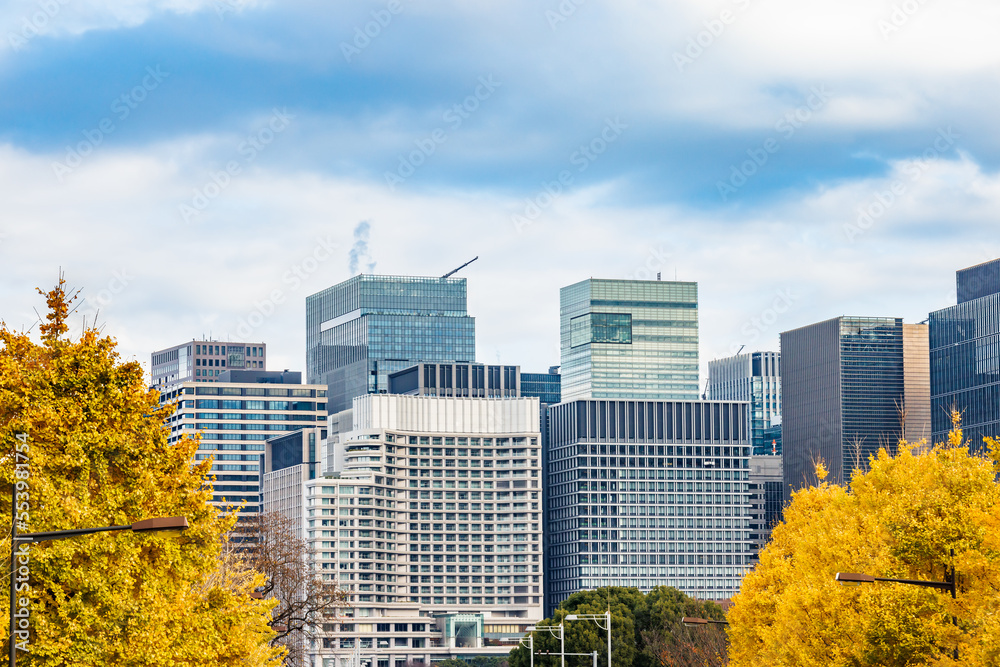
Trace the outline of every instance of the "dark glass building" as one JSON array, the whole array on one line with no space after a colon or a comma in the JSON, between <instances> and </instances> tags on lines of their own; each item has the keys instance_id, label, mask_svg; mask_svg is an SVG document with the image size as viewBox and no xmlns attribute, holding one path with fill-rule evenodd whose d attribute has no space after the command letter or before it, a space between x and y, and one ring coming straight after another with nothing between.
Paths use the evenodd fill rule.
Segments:
<instances>
[{"instance_id":1,"label":"dark glass building","mask_svg":"<svg viewBox=\"0 0 1000 667\"><path fill-rule=\"evenodd\" d=\"M647 591L658 585L672 586L701 599L726 599L735 594L754 550L750 539L748 403L705 401L575 400L552 406L547 484L547 577L551 579L547 609L552 609L574 592L604 586L633 586Z\"/></svg>"},{"instance_id":2,"label":"dark glass building","mask_svg":"<svg viewBox=\"0 0 1000 667\"><path fill-rule=\"evenodd\" d=\"M935 443L944 441L951 427L950 414L953 408L961 411L963 433L974 448L983 448L983 437L1000 437L1000 258L957 272L958 305L933 312L929 315L930 338L931 408L932 431Z\"/></svg>"},{"instance_id":3,"label":"dark glass building","mask_svg":"<svg viewBox=\"0 0 1000 667\"><path fill-rule=\"evenodd\" d=\"M709 374L706 397L713 400L730 400L745 401L751 403L750 424L754 455L771 454L771 439L766 438L765 431L775 423L780 423L781 382L780 377L780 355L776 352L753 352L710 361L708 366Z\"/></svg>"},{"instance_id":4,"label":"dark glass building","mask_svg":"<svg viewBox=\"0 0 1000 667\"><path fill-rule=\"evenodd\" d=\"M489 398L501 397L519 397L519 367L508 365L490 365L475 363L420 363L406 369L388 375L388 393L428 396Z\"/></svg>"},{"instance_id":5,"label":"dark glass building","mask_svg":"<svg viewBox=\"0 0 1000 667\"><path fill-rule=\"evenodd\" d=\"M306 298L306 332L307 376L310 382L328 385L331 414L350 408L353 397L371 393L387 392L389 374L423 362L473 361L475 357L475 320L467 314L466 282L464 278L442 278L360 275Z\"/></svg>"},{"instance_id":6,"label":"dark glass building","mask_svg":"<svg viewBox=\"0 0 1000 667\"><path fill-rule=\"evenodd\" d=\"M893 450L905 433L912 441L928 436L930 431L928 420L929 388L926 351L927 325L905 325L900 318L839 317L781 334L783 473L787 492L815 482L815 463L821 459L828 468L830 481L840 483L849 481L853 469L866 467L869 457L883 447Z\"/></svg>"},{"instance_id":7,"label":"dark glass building","mask_svg":"<svg viewBox=\"0 0 1000 667\"><path fill-rule=\"evenodd\" d=\"M765 450L764 455L770 455L774 454L780 456L782 453L782 427L780 423L766 428L763 433L764 437Z\"/></svg>"},{"instance_id":8,"label":"dark glass building","mask_svg":"<svg viewBox=\"0 0 1000 667\"><path fill-rule=\"evenodd\" d=\"M520 373L521 395L538 397L542 404L554 405L561 402L561 379L558 366L552 366L547 373Z\"/></svg>"}]
</instances>

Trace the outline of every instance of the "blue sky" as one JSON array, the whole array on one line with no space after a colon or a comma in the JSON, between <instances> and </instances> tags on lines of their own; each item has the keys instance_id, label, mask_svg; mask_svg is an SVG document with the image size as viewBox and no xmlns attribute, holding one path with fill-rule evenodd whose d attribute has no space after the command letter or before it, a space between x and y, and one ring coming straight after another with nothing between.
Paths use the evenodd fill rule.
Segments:
<instances>
[{"instance_id":1,"label":"blue sky","mask_svg":"<svg viewBox=\"0 0 1000 667\"><path fill-rule=\"evenodd\" d=\"M245 0L12 0L0 8L0 257L0 318L16 328L31 326L40 302L31 288L50 285L60 266L85 299L81 309L121 341L123 354L148 363L148 351L204 334L236 337L253 320L251 339L269 342L275 366L303 367L305 296L350 276L349 257L358 223L369 221L368 264L383 273L440 275L478 254L481 259L468 268L470 312L478 318L478 356L540 370L558 362L558 288L587 277L675 277L700 283L702 363L738 349L775 349L780 331L843 314L901 316L913 322L954 301L954 270L1000 256L997 109L1000 48L990 30L1000 17L996 3L864 0L812 4L794 0L458 2L257 2Z\"/></svg>"}]
</instances>

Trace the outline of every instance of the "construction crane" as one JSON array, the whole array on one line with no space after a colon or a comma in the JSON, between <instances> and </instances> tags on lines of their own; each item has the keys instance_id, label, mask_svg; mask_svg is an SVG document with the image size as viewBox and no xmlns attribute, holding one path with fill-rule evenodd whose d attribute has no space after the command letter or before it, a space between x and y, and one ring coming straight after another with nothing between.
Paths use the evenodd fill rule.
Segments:
<instances>
[{"instance_id":1,"label":"construction crane","mask_svg":"<svg viewBox=\"0 0 1000 667\"><path fill-rule=\"evenodd\" d=\"M467 262L455 269L447 273L440 278L443 280L448 278L473 262L478 260L478 255L471 260Z\"/></svg>"}]
</instances>

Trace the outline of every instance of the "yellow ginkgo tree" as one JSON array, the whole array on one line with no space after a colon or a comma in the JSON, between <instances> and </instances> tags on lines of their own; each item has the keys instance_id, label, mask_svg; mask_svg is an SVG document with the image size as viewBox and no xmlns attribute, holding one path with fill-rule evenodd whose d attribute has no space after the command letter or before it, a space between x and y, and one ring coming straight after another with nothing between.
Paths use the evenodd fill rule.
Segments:
<instances>
[{"instance_id":1,"label":"yellow ginkgo tree","mask_svg":"<svg viewBox=\"0 0 1000 667\"><path fill-rule=\"evenodd\" d=\"M248 569L220 568L219 553L233 520L208 504L212 488L203 482L210 462L192 466L198 441L188 437L169 445L163 423L169 409L160 407L156 392L148 390L140 364L120 361L114 340L88 327L76 341L66 336L72 300L61 277L57 286L46 294L48 312L38 340L0 325L0 525L11 525L11 485L21 480L17 517L19 533L127 525L150 517L185 516L190 526L180 537L123 531L41 543L30 546L17 582L27 584L16 595L30 613L19 665L114 665L118 666L279 665L284 651L268 645L274 634L268 624L273 603L250 595L263 584L262 576ZM9 621L7 578L0 588L0 618L5 629ZM0 552L10 553L9 531Z\"/></svg>"},{"instance_id":2,"label":"yellow ginkgo tree","mask_svg":"<svg viewBox=\"0 0 1000 667\"><path fill-rule=\"evenodd\" d=\"M963 440L957 415L948 442L930 447L901 443L894 457L882 449L865 472L856 472L848 486L821 483L795 492L755 569L746 576L728 616L731 666L803 667L937 665L1000 665L1000 490L994 456L975 454ZM945 582L952 567L958 572L957 598L953 600L950 591L904 584L880 582L849 588L835 582L836 572L864 573L878 577Z\"/></svg>"}]
</instances>

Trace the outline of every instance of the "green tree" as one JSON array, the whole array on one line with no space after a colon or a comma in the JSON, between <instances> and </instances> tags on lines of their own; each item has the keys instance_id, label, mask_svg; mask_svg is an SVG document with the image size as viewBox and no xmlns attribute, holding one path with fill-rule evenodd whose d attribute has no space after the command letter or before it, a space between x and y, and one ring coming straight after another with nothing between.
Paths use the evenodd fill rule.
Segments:
<instances>
[{"instance_id":1,"label":"green tree","mask_svg":"<svg viewBox=\"0 0 1000 667\"><path fill-rule=\"evenodd\" d=\"M114 340L89 327L76 342L66 337L71 301L61 277L57 286L46 294L48 312L39 341L0 325L0 492L9 497L12 485L21 480L18 519L20 533L130 524L149 517L186 516L191 526L180 539L125 531L43 543L30 547L29 588L20 594L30 605L30 652L18 658L23 665L272 665L280 663L283 650L267 645L274 634L268 626L273 601L252 599L250 593L264 584L264 577L250 569L223 564L218 555L235 517L222 515L210 505L211 485L203 483L211 461L192 466L198 443L189 437L169 446L163 423L171 408L160 408L157 393L147 389L143 370L137 362L121 363ZM1 586L0 605L4 626L8 621L7 586ZM12 520L8 505L0 502L0 523ZM10 551L10 536L0 548Z\"/></svg>"},{"instance_id":2,"label":"green tree","mask_svg":"<svg viewBox=\"0 0 1000 667\"><path fill-rule=\"evenodd\" d=\"M658 667L663 664L663 655L659 645L651 648L646 639L658 641L669 637L669 629L674 622L684 615L722 618L722 610L715 604L696 601L673 588L659 586L646 595L636 588L618 587L607 587L573 593L560 606L553 617L537 623L542 626L556 626L569 614L603 614L610 608L612 623L612 667ZM589 653L597 649L599 667L607 667L607 632L592 621L564 621L566 653ZM534 663L540 667L559 667L559 639L547 630L533 632L536 652L550 651L552 656L536 656ZM511 651L509 667L529 667L528 648L521 646ZM567 667L590 667L590 658L574 656L567 659Z\"/></svg>"},{"instance_id":3,"label":"green tree","mask_svg":"<svg viewBox=\"0 0 1000 667\"><path fill-rule=\"evenodd\" d=\"M747 575L729 613L732 664L739 667L765 665L805 667L813 666L996 665L1000 656L1000 495L995 462L971 452L963 439L957 423L947 442L930 447L901 443L894 457L883 450L870 460L869 471L855 473L848 487L823 483L797 491L754 570ZM959 592L956 601L946 591L901 584L878 583L850 589L834 582L835 572L860 572L884 577L943 581L951 565L959 571ZM960 652L957 664L951 657L955 647ZM957 628L950 623L953 615L960 620Z\"/></svg>"},{"instance_id":4,"label":"green tree","mask_svg":"<svg viewBox=\"0 0 1000 667\"><path fill-rule=\"evenodd\" d=\"M715 667L727 664L727 637L722 625L711 625L703 627L689 628L683 626L681 619L688 616L717 620L726 620L722 608L714 602L696 600L671 587L656 587L646 597L649 618L642 625L643 653L655 667Z\"/></svg>"}]
</instances>

